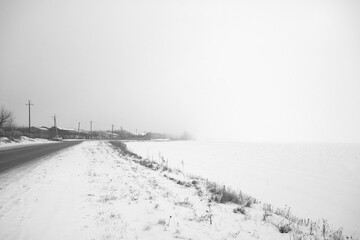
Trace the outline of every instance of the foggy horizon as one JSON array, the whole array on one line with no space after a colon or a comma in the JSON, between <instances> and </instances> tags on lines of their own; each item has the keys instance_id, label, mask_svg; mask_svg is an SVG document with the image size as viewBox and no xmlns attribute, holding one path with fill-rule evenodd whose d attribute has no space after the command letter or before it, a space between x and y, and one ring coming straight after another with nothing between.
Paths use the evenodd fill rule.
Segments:
<instances>
[{"instance_id":1,"label":"foggy horizon","mask_svg":"<svg viewBox=\"0 0 360 240\"><path fill-rule=\"evenodd\" d=\"M280 1L276 2L260 1L152 1L48 1L0 0L0 104L14 113L16 125L28 126L28 98L34 104L31 108L31 126L53 126L52 116L56 114L59 127L78 129L76 124L81 123L81 129L89 129L92 120L94 130L103 130L123 128L131 132L154 132L177 134L187 131L197 139L220 140L234 140L246 142L360 142L360 1L304 1L298 2Z\"/></svg>"}]
</instances>

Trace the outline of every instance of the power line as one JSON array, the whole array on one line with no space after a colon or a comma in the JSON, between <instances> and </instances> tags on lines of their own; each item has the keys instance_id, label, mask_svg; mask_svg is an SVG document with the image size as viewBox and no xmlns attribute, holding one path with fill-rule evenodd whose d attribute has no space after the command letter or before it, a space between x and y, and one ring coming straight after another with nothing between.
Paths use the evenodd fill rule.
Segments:
<instances>
[{"instance_id":1,"label":"power line","mask_svg":"<svg viewBox=\"0 0 360 240\"><path fill-rule=\"evenodd\" d=\"M0 89L1 95L4 98L2 99L6 99L8 101L19 104L23 104L23 100L24 99L20 100L16 97L15 97L11 94L8 93L2 89Z\"/></svg>"},{"instance_id":2,"label":"power line","mask_svg":"<svg viewBox=\"0 0 360 240\"><path fill-rule=\"evenodd\" d=\"M17 104L23 104L23 100L20 100L15 96L9 93L3 89L0 89L0 94L1 92L0 98L5 101ZM51 118L51 115L47 114L45 110L40 107L40 110L38 105L35 110L37 116L40 115L49 119Z\"/></svg>"},{"instance_id":3,"label":"power line","mask_svg":"<svg viewBox=\"0 0 360 240\"><path fill-rule=\"evenodd\" d=\"M2 95L2 100L7 102L16 103L14 104L19 104L21 103L18 101L16 101L12 99L7 97L8 96ZM22 102L21 102L22 105L24 103Z\"/></svg>"},{"instance_id":4,"label":"power line","mask_svg":"<svg viewBox=\"0 0 360 240\"><path fill-rule=\"evenodd\" d=\"M28 100L28 103L25 105L28 106L28 113L29 117L28 121L29 127L29 136L30 138L31 130L31 110L35 111L36 118L37 117L41 116L44 117L48 121L52 118L51 114L48 114L48 110L47 112L41 105L37 105L35 109L31 109L31 106L34 106L34 104L32 104L31 100ZM4 90L5 89L0 89L0 99L2 99L6 101L18 104L23 104L23 100L21 100L16 96L9 92ZM90 121L90 132L92 135L92 121ZM80 132L80 121L78 124L78 132ZM112 136L113 134L113 128L114 126L112 124Z\"/></svg>"}]
</instances>

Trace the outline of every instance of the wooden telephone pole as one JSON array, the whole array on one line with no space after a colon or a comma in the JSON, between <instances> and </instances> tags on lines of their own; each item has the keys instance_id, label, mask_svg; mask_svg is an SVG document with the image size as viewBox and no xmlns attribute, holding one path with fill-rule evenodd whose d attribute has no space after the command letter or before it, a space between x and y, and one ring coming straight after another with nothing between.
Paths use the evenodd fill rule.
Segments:
<instances>
[{"instance_id":1,"label":"wooden telephone pole","mask_svg":"<svg viewBox=\"0 0 360 240\"><path fill-rule=\"evenodd\" d=\"M30 109L33 104L32 105L31 100L28 100L28 103L25 105L28 105L29 122L29 128L28 126L29 135L29 139L31 136L31 111Z\"/></svg>"},{"instance_id":2,"label":"wooden telephone pole","mask_svg":"<svg viewBox=\"0 0 360 240\"><path fill-rule=\"evenodd\" d=\"M90 122L90 135L91 137L90 138L92 139L92 119Z\"/></svg>"},{"instance_id":3,"label":"wooden telephone pole","mask_svg":"<svg viewBox=\"0 0 360 240\"><path fill-rule=\"evenodd\" d=\"M112 140L113 138L113 131L114 125L112 124L111 138Z\"/></svg>"},{"instance_id":4,"label":"wooden telephone pole","mask_svg":"<svg viewBox=\"0 0 360 240\"><path fill-rule=\"evenodd\" d=\"M58 138L58 132L56 122L56 115L54 115L54 125L56 134L55 138Z\"/></svg>"}]
</instances>

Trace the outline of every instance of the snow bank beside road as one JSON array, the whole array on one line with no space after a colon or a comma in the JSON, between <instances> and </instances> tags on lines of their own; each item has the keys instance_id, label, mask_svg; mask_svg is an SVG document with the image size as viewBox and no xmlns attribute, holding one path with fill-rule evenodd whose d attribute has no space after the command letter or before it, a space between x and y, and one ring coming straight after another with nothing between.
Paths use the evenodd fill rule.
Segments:
<instances>
[{"instance_id":1,"label":"snow bank beside road","mask_svg":"<svg viewBox=\"0 0 360 240\"><path fill-rule=\"evenodd\" d=\"M6 137L0 137L0 149L9 147L25 145L32 144L46 143L53 142L46 139L38 138L29 138L25 136L21 136L19 139L11 140Z\"/></svg>"}]
</instances>

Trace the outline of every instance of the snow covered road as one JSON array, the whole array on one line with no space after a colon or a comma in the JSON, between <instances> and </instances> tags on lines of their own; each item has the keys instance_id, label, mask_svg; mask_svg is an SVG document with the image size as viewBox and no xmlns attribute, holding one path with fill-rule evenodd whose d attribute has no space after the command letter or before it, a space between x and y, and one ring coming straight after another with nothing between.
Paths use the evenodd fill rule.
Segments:
<instances>
[{"instance_id":1,"label":"snow covered road","mask_svg":"<svg viewBox=\"0 0 360 240\"><path fill-rule=\"evenodd\" d=\"M19 144L19 146L12 146L8 148L0 148L0 173L7 170L11 168L22 164L29 163L35 160L37 160L48 155L56 153L56 152L66 148L80 143L80 141L70 141L68 142L46 142L39 144L31 144L23 145Z\"/></svg>"}]
</instances>

